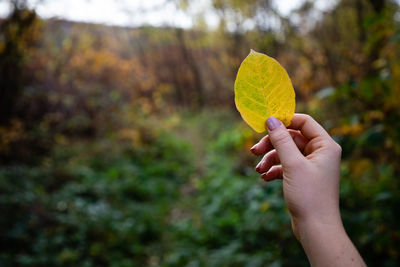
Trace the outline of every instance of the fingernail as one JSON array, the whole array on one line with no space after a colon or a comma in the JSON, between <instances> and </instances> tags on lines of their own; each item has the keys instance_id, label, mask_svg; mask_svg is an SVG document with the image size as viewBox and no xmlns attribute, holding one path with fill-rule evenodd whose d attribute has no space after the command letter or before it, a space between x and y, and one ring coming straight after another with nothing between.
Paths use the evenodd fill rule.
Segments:
<instances>
[{"instance_id":1,"label":"fingernail","mask_svg":"<svg viewBox=\"0 0 400 267\"><path fill-rule=\"evenodd\" d=\"M266 172L264 173L260 176L264 179L268 178L267 177L267 173L269 172Z\"/></svg>"},{"instance_id":2,"label":"fingernail","mask_svg":"<svg viewBox=\"0 0 400 267\"><path fill-rule=\"evenodd\" d=\"M259 162L257 166L255 168L256 171L258 172L261 166L261 163L263 162Z\"/></svg>"},{"instance_id":3,"label":"fingernail","mask_svg":"<svg viewBox=\"0 0 400 267\"><path fill-rule=\"evenodd\" d=\"M265 182L266 180L266 173L262 173L264 174L261 174L260 178L261 176L261 180L262 178Z\"/></svg>"},{"instance_id":4,"label":"fingernail","mask_svg":"<svg viewBox=\"0 0 400 267\"><path fill-rule=\"evenodd\" d=\"M267 119L267 125L269 130L271 131L275 129L281 125L281 121L280 121L276 118L272 116Z\"/></svg>"},{"instance_id":5,"label":"fingernail","mask_svg":"<svg viewBox=\"0 0 400 267\"><path fill-rule=\"evenodd\" d=\"M252 152L256 149L257 145L256 143L253 147L251 147L250 151L252 151Z\"/></svg>"}]
</instances>

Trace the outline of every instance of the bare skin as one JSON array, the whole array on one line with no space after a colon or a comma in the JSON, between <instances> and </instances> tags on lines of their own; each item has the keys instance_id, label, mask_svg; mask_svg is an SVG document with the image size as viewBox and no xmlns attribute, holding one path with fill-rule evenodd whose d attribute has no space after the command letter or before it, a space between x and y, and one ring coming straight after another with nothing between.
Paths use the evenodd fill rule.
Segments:
<instances>
[{"instance_id":1,"label":"bare skin","mask_svg":"<svg viewBox=\"0 0 400 267\"><path fill-rule=\"evenodd\" d=\"M292 218L292 228L296 237L302 245L312 266L366 266L363 260L346 233L343 226L339 209L339 191L341 148L313 118L304 114L295 114L288 129L278 120L273 117L268 118L267 125L269 134L260 140L251 150L255 155L265 155L255 169L261 174L261 178L268 182L277 179L283 179L283 191L285 200Z\"/></svg>"}]
</instances>

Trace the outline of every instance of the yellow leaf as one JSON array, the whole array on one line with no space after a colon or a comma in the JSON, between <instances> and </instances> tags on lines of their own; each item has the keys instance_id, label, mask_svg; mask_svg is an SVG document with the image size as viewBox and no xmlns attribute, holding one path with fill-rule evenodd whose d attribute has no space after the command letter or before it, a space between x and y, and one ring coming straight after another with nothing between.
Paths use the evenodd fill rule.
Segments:
<instances>
[{"instance_id":1,"label":"yellow leaf","mask_svg":"<svg viewBox=\"0 0 400 267\"><path fill-rule=\"evenodd\" d=\"M274 59L264 54L252 50L241 64L235 82L235 104L242 117L247 123L251 127L256 131L260 133L265 131L265 122L268 117L273 116L279 119L288 127L294 114L295 108L295 93L290 79L284 68Z\"/></svg>"}]
</instances>

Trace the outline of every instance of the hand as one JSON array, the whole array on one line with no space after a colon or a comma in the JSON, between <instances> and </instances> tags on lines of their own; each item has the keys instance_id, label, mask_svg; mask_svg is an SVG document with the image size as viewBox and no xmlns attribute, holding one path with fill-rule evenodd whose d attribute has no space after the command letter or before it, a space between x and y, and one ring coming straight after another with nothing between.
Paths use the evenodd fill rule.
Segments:
<instances>
[{"instance_id":1,"label":"hand","mask_svg":"<svg viewBox=\"0 0 400 267\"><path fill-rule=\"evenodd\" d=\"M283 191L285 200L292 218L292 227L295 235L303 246L312 266L364 266L362 259L348 237L344 230L341 220L339 208L339 188L340 170L341 148L317 122L309 116L304 114L295 114L288 130L280 121L273 117L268 118L267 123L269 135L266 136L250 150L256 155L265 155L256 168L266 182L278 179L283 179Z\"/></svg>"},{"instance_id":2,"label":"hand","mask_svg":"<svg viewBox=\"0 0 400 267\"><path fill-rule=\"evenodd\" d=\"M283 178L283 187L284 197L292 217L292 225L295 234L298 238L297 223L310 220L326 224L335 223L340 220L339 205L339 184L340 168L341 148L317 122L309 116L304 114L295 114L288 131L281 122L274 117L270 117L267 122L269 134L251 149L254 154L259 155L267 153L256 167L256 171L262 173L261 177L266 181ZM282 166L273 166L278 164Z\"/></svg>"}]
</instances>

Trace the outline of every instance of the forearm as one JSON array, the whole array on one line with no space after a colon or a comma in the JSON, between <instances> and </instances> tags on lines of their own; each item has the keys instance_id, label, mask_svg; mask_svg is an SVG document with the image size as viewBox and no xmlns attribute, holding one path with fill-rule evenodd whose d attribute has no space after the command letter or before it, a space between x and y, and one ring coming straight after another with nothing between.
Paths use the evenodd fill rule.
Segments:
<instances>
[{"instance_id":1,"label":"forearm","mask_svg":"<svg viewBox=\"0 0 400 267\"><path fill-rule=\"evenodd\" d=\"M330 224L325 224L310 222L299 224L298 234L299 232L299 240L303 247L309 259L311 266L366 266L357 250L352 243L345 231L340 219L338 221Z\"/></svg>"},{"instance_id":2,"label":"forearm","mask_svg":"<svg viewBox=\"0 0 400 267\"><path fill-rule=\"evenodd\" d=\"M309 116L302 114L295 114L288 129L274 117L269 117L267 121L268 135L251 149L254 154L259 155L265 154L263 159L256 168L266 182L281 178L283 179L283 189L285 200L292 218L292 226L295 235L301 243L307 255L312 266L365 266L363 260L347 235L342 224L339 209L339 192L340 170L341 148L318 123Z\"/></svg>"}]
</instances>

